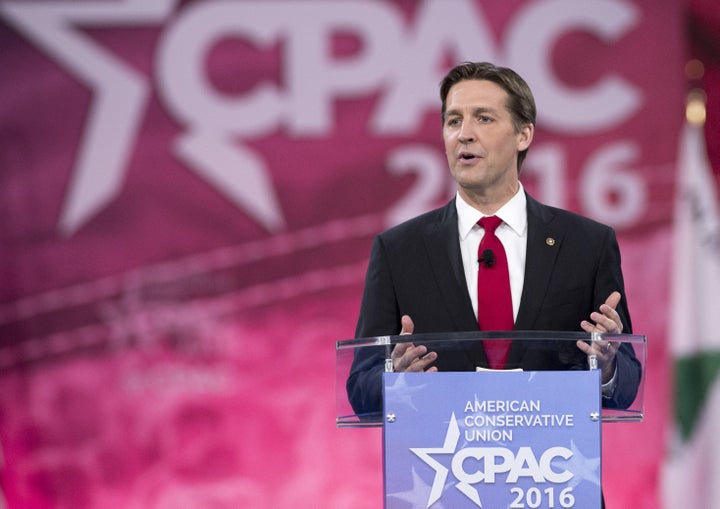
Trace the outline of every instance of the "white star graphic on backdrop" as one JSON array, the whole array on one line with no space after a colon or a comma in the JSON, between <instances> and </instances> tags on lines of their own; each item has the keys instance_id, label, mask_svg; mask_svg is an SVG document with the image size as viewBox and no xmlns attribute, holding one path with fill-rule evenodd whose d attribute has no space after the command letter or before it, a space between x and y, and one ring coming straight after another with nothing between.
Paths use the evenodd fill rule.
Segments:
<instances>
[{"instance_id":1,"label":"white star graphic on backdrop","mask_svg":"<svg viewBox=\"0 0 720 509\"><path fill-rule=\"evenodd\" d=\"M79 151L59 221L59 230L68 235L73 234L119 194L149 99L151 90L147 78L95 42L76 27L161 25L176 8L178 0L126 0L112 3L75 2L71 1L33 2L15 1L0 3L0 13L6 21L91 89L93 98ZM283 216L265 165L250 151L222 137L214 137L192 131L180 137L174 149L176 154L203 179L270 231L284 226ZM242 169L242 179L235 174L238 168Z\"/></svg>"}]
</instances>

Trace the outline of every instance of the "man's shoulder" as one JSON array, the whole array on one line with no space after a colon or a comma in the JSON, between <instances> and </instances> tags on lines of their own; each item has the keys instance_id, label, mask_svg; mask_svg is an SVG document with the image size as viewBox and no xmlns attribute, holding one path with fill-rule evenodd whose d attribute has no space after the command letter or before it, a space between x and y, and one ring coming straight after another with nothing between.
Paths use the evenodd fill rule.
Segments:
<instances>
[{"instance_id":1,"label":"man's shoulder","mask_svg":"<svg viewBox=\"0 0 720 509\"><path fill-rule=\"evenodd\" d=\"M528 209L529 215L533 215L540 219L541 223L573 230L598 231L611 231L611 227L596 220L572 211L540 203L528 195Z\"/></svg>"}]
</instances>

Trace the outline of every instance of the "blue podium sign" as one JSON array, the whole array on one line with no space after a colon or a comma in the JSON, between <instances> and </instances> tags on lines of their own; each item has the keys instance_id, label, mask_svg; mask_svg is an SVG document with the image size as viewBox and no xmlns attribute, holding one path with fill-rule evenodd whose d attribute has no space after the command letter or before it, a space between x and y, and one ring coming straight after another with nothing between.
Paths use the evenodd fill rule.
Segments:
<instances>
[{"instance_id":1,"label":"blue podium sign","mask_svg":"<svg viewBox=\"0 0 720 509\"><path fill-rule=\"evenodd\" d=\"M390 509L413 508L453 509L468 508L498 509L503 508L556 508L599 509L601 505L601 467L600 372L590 371L398 373L383 374L385 507Z\"/></svg>"}]
</instances>

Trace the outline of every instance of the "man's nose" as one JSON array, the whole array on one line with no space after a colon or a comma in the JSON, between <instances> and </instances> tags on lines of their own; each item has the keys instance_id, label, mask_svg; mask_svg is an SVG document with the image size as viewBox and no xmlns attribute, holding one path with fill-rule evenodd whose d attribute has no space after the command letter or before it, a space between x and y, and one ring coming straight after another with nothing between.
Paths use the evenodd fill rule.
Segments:
<instances>
[{"instance_id":1,"label":"man's nose","mask_svg":"<svg viewBox=\"0 0 720 509\"><path fill-rule=\"evenodd\" d=\"M470 122L463 122L459 134L459 141L463 143L468 143L474 141L476 136L473 128Z\"/></svg>"}]
</instances>

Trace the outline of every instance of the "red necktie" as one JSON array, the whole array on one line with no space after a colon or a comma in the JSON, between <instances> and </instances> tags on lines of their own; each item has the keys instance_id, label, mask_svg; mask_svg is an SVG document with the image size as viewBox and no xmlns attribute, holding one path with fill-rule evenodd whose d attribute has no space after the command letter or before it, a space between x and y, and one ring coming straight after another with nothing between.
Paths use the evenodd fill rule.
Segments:
<instances>
[{"instance_id":1,"label":"red necktie","mask_svg":"<svg viewBox=\"0 0 720 509\"><path fill-rule=\"evenodd\" d=\"M482 217L477 223L485 230L478 252L478 323L481 331L506 331L513 330L514 324L511 292L510 288L507 258L503 245L495 234L495 230L503 221L497 216ZM485 340L483 343L490 368L495 369L504 369L510 347L510 340Z\"/></svg>"}]
</instances>

